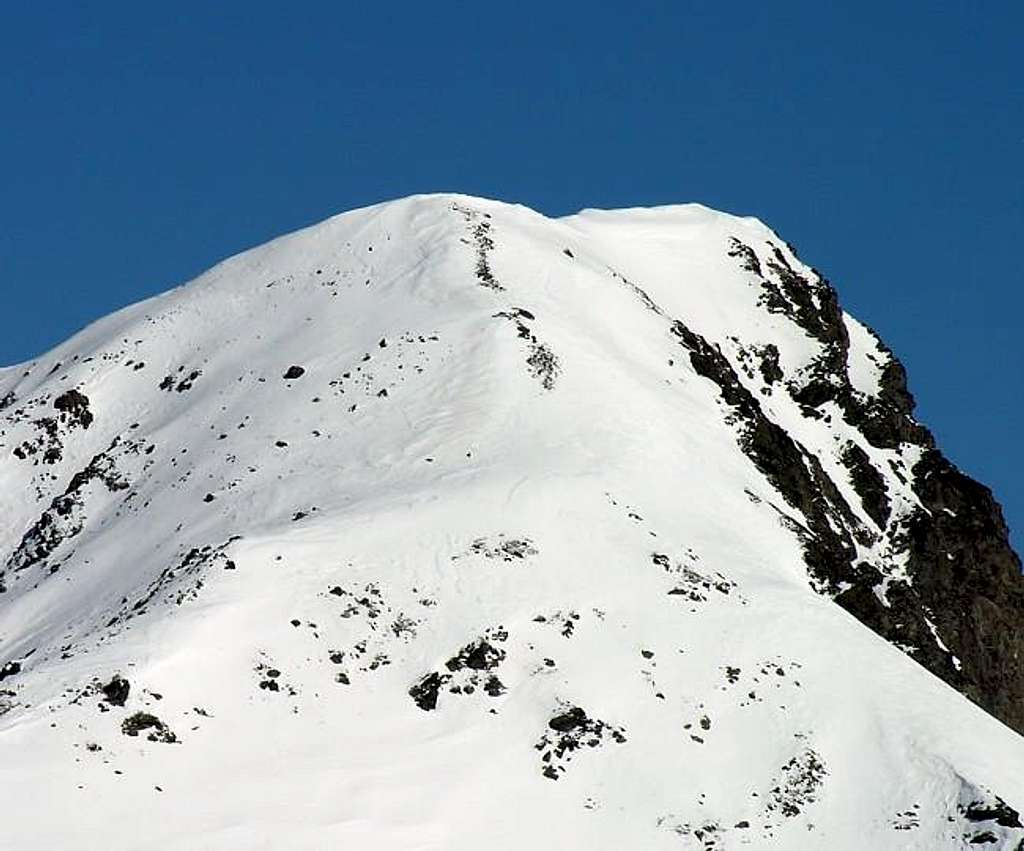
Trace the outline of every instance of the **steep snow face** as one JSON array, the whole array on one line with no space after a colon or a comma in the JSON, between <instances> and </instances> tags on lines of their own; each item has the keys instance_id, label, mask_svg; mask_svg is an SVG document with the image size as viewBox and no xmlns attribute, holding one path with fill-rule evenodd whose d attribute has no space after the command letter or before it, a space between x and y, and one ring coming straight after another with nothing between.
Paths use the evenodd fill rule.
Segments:
<instances>
[{"instance_id":1,"label":"steep snow face","mask_svg":"<svg viewBox=\"0 0 1024 851\"><path fill-rule=\"evenodd\" d=\"M999 517L984 538L958 548L935 513L971 518L985 497L966 493L913 417L900 366L869 330L839 310L833 290L764 225L692 205L547 218L525 208L461 196L419 196L342 215L228 260L188 285L105 318L34 363L0 371L0 774L4 841L14 848L294 849L755 848L1019 848L1024 740L906 655L1013 723L1021 706L976 671L1007 669L1008 648L974 649L968 614L936 609L929 557L965 570L976 549L999 561ZM1014 590L991 603L1002 618Z\"/></svg>"}]
</instances>

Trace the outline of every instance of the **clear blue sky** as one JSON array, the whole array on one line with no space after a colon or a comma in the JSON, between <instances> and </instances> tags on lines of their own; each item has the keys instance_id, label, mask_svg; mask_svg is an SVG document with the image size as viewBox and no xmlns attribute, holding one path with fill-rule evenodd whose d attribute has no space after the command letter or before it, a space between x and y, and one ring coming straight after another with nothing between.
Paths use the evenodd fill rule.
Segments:
<instances>
[{"instance_id":1,"label":"clear blue sky","mask_svg":"<svg viewBox=\"0 0 1024 851\"><path fill-rule=\"evenodd\" d=\"M96 317L187 279L224 256L347 208L416 192L452 190L522 202L553 215L588 206L644 205L692 200L766 220L837 285L844 306L876 328L907 364L921 416L956 463L991 486L1004 504L1018 545L1024 543L1024 377L1020 332L1024 293L1024 14L1023 3L622 2L392 3L9 3L0 26L0 364L28 360Z\"/></svg>"}]
</instances>

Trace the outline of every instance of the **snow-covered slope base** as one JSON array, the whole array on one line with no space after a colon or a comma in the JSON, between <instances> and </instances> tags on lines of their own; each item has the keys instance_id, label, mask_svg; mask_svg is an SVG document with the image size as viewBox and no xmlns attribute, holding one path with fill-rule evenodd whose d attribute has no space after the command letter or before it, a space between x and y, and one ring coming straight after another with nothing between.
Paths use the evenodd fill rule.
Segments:
<instances>
[{"instance_id":1,"label":"snow-covered slope base","mask_svg":"<svg viewBox=\"0 0 1024 851\"><path fill-rule=\"evenodd\" d=\"M922 647L887 643L832 600L858 589L891 613L896 589L916 594L906 524L925 510L912 473L930 448L910 418L884 431L891 357L868 330L833 306L831 290L762 224L693 206L583 214L554 221L521 207L452 195L412 198L346 214L226 261L187 286L103 319L35 363L0 371L0 847L16 849L688 849L1024 848L1024 739L909 658ZM939 614L913 609L969 695L985 697Z\"/></svg>"}]
</instances>

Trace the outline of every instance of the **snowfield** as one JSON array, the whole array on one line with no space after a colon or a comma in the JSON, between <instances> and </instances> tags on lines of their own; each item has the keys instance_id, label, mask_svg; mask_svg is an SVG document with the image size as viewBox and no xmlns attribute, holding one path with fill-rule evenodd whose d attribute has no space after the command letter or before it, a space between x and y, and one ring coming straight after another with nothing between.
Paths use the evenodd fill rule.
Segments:
<instances>
[{"instance_id":1,"label":"snowfield","mask_svg":"<svg viewBox=\"0 0 1024 851\"><path fill-rule=\"evenodd\" d=\"M546 217L523 207L458 195L430 195L350 212L229 259L188 284L104 318L35 362L0 370L0 844L2 849L369 849L402 851L560 849L1024 849L1024 738L914 660L923 649L886 640L833 601L870 569L876 605L893 612L892 588L914 587L904 523L924 506L912 471L927 451L918 441L875 438L852 412L884 398L889 351L850 315L828 326L830 288L762 223L691 205ZM938 656L960 672L957 639L940 614L927 613Z\"/></svg>"}]
</instances>

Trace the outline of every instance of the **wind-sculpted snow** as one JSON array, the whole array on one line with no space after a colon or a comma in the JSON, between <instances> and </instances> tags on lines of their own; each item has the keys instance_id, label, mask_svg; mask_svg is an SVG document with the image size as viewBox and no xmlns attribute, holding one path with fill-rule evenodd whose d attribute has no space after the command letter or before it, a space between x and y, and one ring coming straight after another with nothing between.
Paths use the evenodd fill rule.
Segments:
<instances>
[{"instance_id":1,"label":"wind-sculpted snow","mask_svg":"<svg viewBox=\"0 0 1024 851\"><path fill-rule=\"evenodd\" d=\"M914 413L902 366L871 332L842 311L835 290L764 225L692 205L547 218L524 208L463 196L420 196L345 214L227 260L188 285L105 318L35 362L0 370L0 781L4 848L376 849L939 849L1024 847L1024 740L994 717L1024 729L1024 648L1015 626L1024 612L1024 589L995 500L943 458Z\"/></svg>"}]
</instances>

